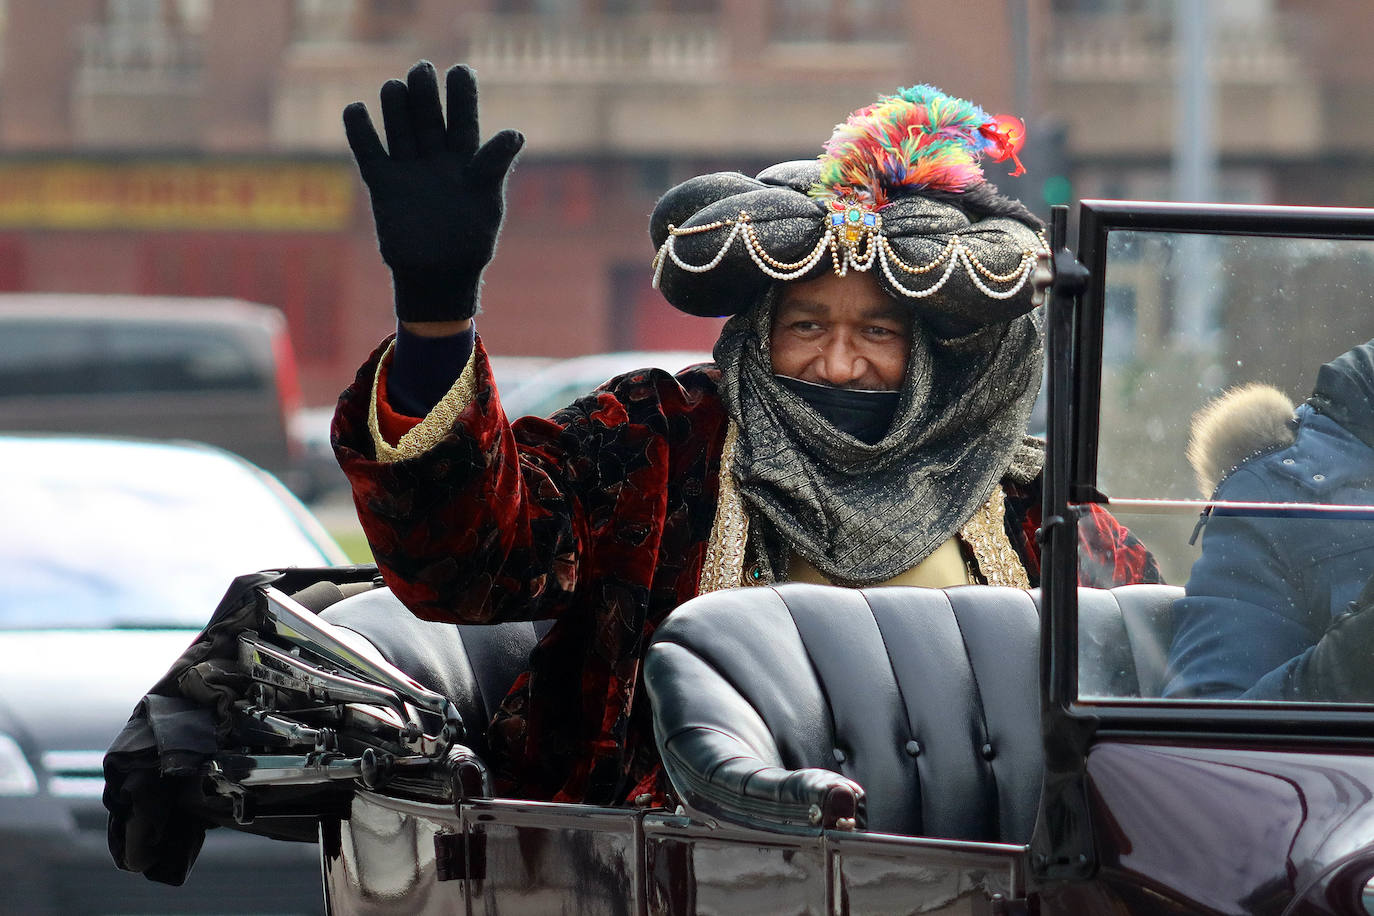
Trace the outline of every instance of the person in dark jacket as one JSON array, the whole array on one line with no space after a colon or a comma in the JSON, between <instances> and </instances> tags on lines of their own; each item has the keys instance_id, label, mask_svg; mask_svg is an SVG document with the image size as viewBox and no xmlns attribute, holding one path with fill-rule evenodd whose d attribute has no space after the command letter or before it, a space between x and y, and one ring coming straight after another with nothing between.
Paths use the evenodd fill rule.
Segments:
<instances>
[{"instance_id":1,"label":"person in dark jacket","mask_svg":"<svg viewBox=\"0 0 1374 916\"><path fill-rule=\"evenodd\" d=\"M346 133L371 197L382 256L393 272L398 331L371 356L340 400L332 437L384 580L415 615L474 624L546 617L555 621L487 730L497 788L505 796L610 804L656 798L657 754L640 682L640 658L656 627L677 606L704 591L800 579L856 586L898 582L939 586L981 582L1027 587L1037 583L1041 444L1024 436L1040 377L1041 332L1030 279L1045 244L1037 218L985 182L979 161L1016 159L1020 126L927 86L900 91L850 115L817 160L777 165L752 179L736 172L698 176L667 192L651 219L655 282L669 302L692 315L730 315L711 363L671 375L652 368L618 377L547 419L507 420L474 319L482 269L495 252L506 172L524 140L507 130L479 145L476 80L463 66L447 72L448 121L441 112L437 73L426 61L382 88L385 148L361 102L344 110ZM1083 523L1082 582L1104 586L1159 579L1157 567L1141 543L1094 506Z\"/></svg>"},{"instance_id":2,"label":"person in dark jacket","mask_svg":"<svg viewBox=\"0 0 1374 916\"><path fill-rule=\"evenodd\" d=\"M1374 520L1309 513L1281 518L1220 509L1210 512L1184 598L1177 601L1165 696L1285 700L1372 701L1374 697ZM1204 493L1219 501L1374 506L1374 340L1348 351L1320 368L1312 395L1296 411L1281 392L1260 384L1236 390L1205 409L1195 421L1190 453Z\"/></svg>"}]
</instances>

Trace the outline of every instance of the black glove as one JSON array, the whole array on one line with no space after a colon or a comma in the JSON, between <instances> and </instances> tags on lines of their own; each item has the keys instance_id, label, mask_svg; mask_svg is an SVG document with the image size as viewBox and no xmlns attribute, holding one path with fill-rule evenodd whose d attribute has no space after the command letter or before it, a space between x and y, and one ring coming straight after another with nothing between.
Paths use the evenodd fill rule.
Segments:
<instances>
[{"instance_id":1,"label":"black glove","mask_svg":"<svg viewBox=\"0 0 1374 916\"><path fill-rule=\"evenodd\" d=\"M503 130L479 147L476 80L470 68L456 65L447 72L448 125L440 108L436 71L429 61L421 61L409 70L406 83L393 79L381 87L380 98L387 143L384 149L363 102L355 102L344 108L343 117L348 142L370 194L381 255L393 274L396 314L402 321L444 321L470 318L476 311L481 273L492 257L503 216L505 177L525 138L515 130Z\"/></svg>"},{"instance_id":2,"label":"black glove","mask_svg":"<svg viewBox=\"0 0 1374 916\"><path fill-rule=\"evenodd\" d=\"M1335 618L1309 655L1299 665L1294 673L1295 699L1358 702L1374 702L1374 578L1370 578L1359 597L1349 605L1349 612Z\"/></svg>"}]
</instances>

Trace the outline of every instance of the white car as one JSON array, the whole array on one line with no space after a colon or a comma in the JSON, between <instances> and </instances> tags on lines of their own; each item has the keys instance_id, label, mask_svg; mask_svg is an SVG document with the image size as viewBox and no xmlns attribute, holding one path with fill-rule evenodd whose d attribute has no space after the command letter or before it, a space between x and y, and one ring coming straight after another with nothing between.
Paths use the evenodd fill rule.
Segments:
<instances>
[{"instance_id":1,"label":"white car","mask_svg":"<svg viewBox=\"0 0 1374 916\"><path fill-rule=\"evenodd\" d=\"M0 851L0 910L24 914L103 912L320 912L321 899L317 849L312 844L285 844L226 830L212 830L185 888L171 888L116 869L107 847L101 758L142 696L192 641L235 576L264 568L346 565L348 559L319 523L275 478L228 452L198 444L44 435L0 435L0 499L7 517L0 529Z\"/></svg>"}]
</instances>

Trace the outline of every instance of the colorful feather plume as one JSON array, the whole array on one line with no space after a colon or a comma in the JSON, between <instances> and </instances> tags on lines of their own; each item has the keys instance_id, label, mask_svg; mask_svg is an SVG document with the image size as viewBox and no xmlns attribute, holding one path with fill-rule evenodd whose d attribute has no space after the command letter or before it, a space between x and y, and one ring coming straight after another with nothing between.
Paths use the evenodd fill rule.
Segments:
<instances>
[{"instance_id":1,"label":"colorful feather plume","mask_svg":"<svg viewBox=\"0 0 1374 916\"><path fill-rule=\"evenodd\" d=\"M821 178L809 194L837 210L856 205L877 211L895 199L930 189L961 192L983 180L982 157L999 162L1011 157L1022 173L1017 155L1024 140L1024 124L1009 116L990 117L984 110L970 102L947 95L931 85L922 85L903 89L851 114L844 124L837 125L820 158Z\"/></svg>"}]
</instances>

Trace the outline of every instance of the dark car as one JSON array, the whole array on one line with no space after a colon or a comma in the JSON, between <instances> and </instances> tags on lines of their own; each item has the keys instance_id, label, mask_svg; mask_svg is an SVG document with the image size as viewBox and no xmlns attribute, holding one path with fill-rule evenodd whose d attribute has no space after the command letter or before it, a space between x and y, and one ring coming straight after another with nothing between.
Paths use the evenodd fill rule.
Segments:
<instances>
[{"instance_id":1,"label":"dark car","mask_svg":"<svg viewBox=\"0 0 1374 916\"><path fill-rule=\"evenodd\" d=\"M44 293L0 294L0 430L61 432L204 441L236 453L290 483L304 456L290 421L300 402L295 356L283 314L276 308L235 299Z\"/></svg>"},{"instance_id":2,"label":"dark car","mask_svg":"<svg viewBox=\"0 0 1374 916\"><path fill-rule=\"evenodd\" d=\"M212 833L185 888L173 888L116 870L106 845L101 758L150 683L162 675L200 629L231 578L246 570L286 565L317 566L346 562L342 552L308 512L272 477L228 452L204 445L37 434L0 436L0 496L6 520L0 527L0 853L0 911L17 914L246 912L311 913L320 910L318 855L311 846L285 847L261 838L225 831Z\"/></svg>"},{"instance_id":3,"label":"dark car","mask_svg":"<svg viewBox=\"0 0 1374 916\"><path fill-rule=\"evenodd\" d=\"M327 904L336 912L987 914L1374 914L1374 708L1367 685L1361 644L1330 692L1270 697L1179 689L1180 623L1212 601L1213 651L1218 669L1276 670L1304 656L1286 623L1315 617L1312 643L1373 612L1374 518L1374 442L1363 445L1365 476L1350 486L1351 449L1290 460L1278 449L1233 452L1222 479L1271 465L1301 497L1225 499L1213 481L1199 489L1187 456L1191 423L1219 394L1262 381L1301 403L1329 361L1353 352L1366 386L1345 403L1319 392L1269 432L1301 436L1312 415L1374 418L1374 210L1084 201L1077 256L1068 251L1065 210L1055 210L1046 315L1049 383L1039 588L840 588L795 582L709 592L681 605L656 630L643 660L644 682L673 805L606 808L495 797L485 766L484 725L540 640L542 621L466 627L418 620L360 571L354 593L326 605L271 584L245 585L236 597L262 615L224 660L256 684L227 716L198 709L225 737L202 771L213 790L168 809L171 824L206 810L302 821L320 834ZM1090 505L1103 505L1148 543L1168 582L1099 589L1078 586L1079 525ZM1258 519L1269 536L1227 553L1235 532ZM1268 607L1251 601L1257 581L1292 594ZM263 698L280 721L269 735L261 728ZM317 793L313 808L296 805L303 784Z\"/></svg>"}]
</instances>

